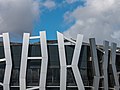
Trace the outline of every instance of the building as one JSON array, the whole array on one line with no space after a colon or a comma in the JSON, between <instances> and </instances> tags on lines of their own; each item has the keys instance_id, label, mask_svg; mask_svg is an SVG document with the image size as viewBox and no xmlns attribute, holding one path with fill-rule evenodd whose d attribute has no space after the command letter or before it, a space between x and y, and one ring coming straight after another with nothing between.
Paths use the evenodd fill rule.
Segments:
<instances>
[{"instance_id":1,"label":"building","mask_svg":"<svg viewBox=\"0 0 120 90\"><path fill-rule=\"evenodd\" d=\"M98 85L98 89L101 90L107 90L104 88L108 88L108 90L113 90L111 89L120 90L117 87L117 82L119 85L119 79L118 79L115 77L115 73L119 74L120 68L119 66L120 62L119 60L120 56L119 52L119 48L116 48L108 47L108 42L105 42L103 46L98 45L95 47L94 39L92 39L91 38L90 43L91 44L83 43L82 44L81 50L79 58L78 66L82 79L85 89L86 90L94 90L95 86ZM48 55L48 63L47 72L46 87L45 85L46 90L60 90L60 67L61 69L59 50L58 45L56 41L48 41L47 47ZM22 47L22 43L11 43L10 46L11 50L12 62L12 71L10 81L10 90L20 90L20 82L19 84L20 76L21 59ZM37 59L31 60L33 59L29 59L28 63L27 61L26 81L26 88L37 87L39 86L40 74L41 69L41 65L42 61ZM68 44L66 40L65 50L66 58L66 59L68 67L67 71L66 90L78 90L78 88L75 77L74 76L73 70L70 68L69 69L69 65L71 65L74 51L76 45ZM41 52L41 50L40 43L29 44L28 57L38 57L42 55ZM1 62L0 63L0 82L3 82L4 80L4 76L6 63L3 61ZM4 45L2 44L0 44L0 58L4 58L5 57L4 50ZM95 77L97 77L97 78L99 85L96 83L94 84ZM108 87L104 86L106 84L107 86L107 83L105 83L107 79L108 77ZM1 83L0 90L3 90L2 84ZM105 60L108 59L107 63L104 63L104 59ZM116 44L112 43L113 47L115 47ZM111 62L115 59L116 61L116 63ZM97 68L99 72L99 74L98 75L96 69ZM97 64L93 61L97 61L98 64ZM106 65L107 69L103 66ZM98 59L98 61L96 60L94 59ZM34 88L34 90L38 90L36 89ZM116 54L116 57L112 57L115 56ZM116 67L113 66L116 65ZM107 73L104 72L107 71ZM97 51L96 53L94 52ZM97 65L99 66L94 66ZM114 51L115 49L115 53ZM96 56L97 54L97 58Z\"/></svg>"}]
</instances>

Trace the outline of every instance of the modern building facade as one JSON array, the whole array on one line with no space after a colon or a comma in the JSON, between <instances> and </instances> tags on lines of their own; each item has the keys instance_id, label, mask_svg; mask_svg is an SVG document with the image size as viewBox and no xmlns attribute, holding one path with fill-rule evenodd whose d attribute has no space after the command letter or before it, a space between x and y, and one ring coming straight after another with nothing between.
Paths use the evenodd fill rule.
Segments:
<instances>
[{"instance_id":1,"label":"modern building facade","mask_svg":"<svg viewBox=\"0 0 120 90\"><path fill-rule=\"evenodd\" d=\"M54 41L52 41L46 42L45 32L40 32L40 37L37 36L31 37L29 33L25 33L23 39L23 43L11 43L10 45L9 34L7 33L4 34L0 37L3 37L3 44L0 45L0 83L0 90L54 90L119 90L119 74L120 69L119 60L120 59L119 48L117 48L115 43L112 43L110 46L108 41L104 41L103 46L96 45L95 43L95 39L91 38L89 44L85 43L82 43L83 36L82 35L78 35L77 40L75 41L65 37L61 33L57 32L58 41L55 43L49 43ZM29 44L29 40L32 39L37 39L35 38L40 38L40 43ZM68 43L68 41L70 42L72 43Z\"/></svg>"}]
</instances>

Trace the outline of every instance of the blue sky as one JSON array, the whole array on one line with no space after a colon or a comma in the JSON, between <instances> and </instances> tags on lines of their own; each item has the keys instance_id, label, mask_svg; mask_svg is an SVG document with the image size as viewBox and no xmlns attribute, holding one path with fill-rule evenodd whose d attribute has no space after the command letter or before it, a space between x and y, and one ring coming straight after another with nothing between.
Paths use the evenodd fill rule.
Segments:
<instances>
[{"instance_id":1,"label":"blue sky","mask_svg":"<svg viewBox=\"0 0 120 90\"><path fill-rule=\"evenodd\" d=\"M51 9L50 7L50 9L43 7L40 8L40 18L36 21L35 21L34 25L34 29L32 33L32 35L36 35L40 34L38 32L41 30L45 30L47 34L47 39L52 40L56 39L56 31L58 31L62 32L66 30L74 23L73 21L68 24L64 19L64 14L67 12L71 12L79 6L83 6L84 2L80 0L75 1L77 2L67 3L66 1L62 0L54 0L54 1L56 5L57 6L55 6ZM71 1L73 0L69 0Z\"/></svg>"},{"instance_id":2,"label":"blue sky","mask_svg":"<svg viewBox=\"0 0 120 90\"><path fill-rule=\"evenodd\" d=\"M47 35L47 39L52 40L56 39L56 31L59 31L63 33L66 37L76 39L77 34L81 34L84 35L83 41L85 42L89 42L89 38L96 38L96 42L99 44L102 44L104 39L105 40L112 42L116 42L120 47L120 8L119 10L120 4L120 0L0 0L0 33L9 32L11 37L11 41L18 42L23 40L23 33L30 33L33 35L39 35L39 31L44 30L46 31Z\"/></svg>"}]
</instances>

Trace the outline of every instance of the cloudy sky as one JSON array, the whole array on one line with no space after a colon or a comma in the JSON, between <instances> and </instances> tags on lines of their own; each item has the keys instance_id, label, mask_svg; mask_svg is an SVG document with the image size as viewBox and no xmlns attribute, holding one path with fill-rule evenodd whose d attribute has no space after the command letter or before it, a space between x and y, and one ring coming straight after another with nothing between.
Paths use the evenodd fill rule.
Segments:
<instances>
[{"instance_id":1,"label":"cloudy sky","mask_svg":"<svg viewBox=\"0 0 120 90\"><path fill-rule=\"evenodd\" d=\"M111 42L117 42L120 46L119 41L120 43L120 8L119 10L120 4L120 0L0 0L0 33L5 32L10 32L12 39L17 41L16 39L22 36L23 32L29 32L33 35L38 35L40 30L46 30L48 39L56 39L56 31L60 31L61 32L68 37L76 39L77 34L83 34L84 36L84 42L88 42L88 38L96 38L97 44L101 44L103 40L107 40Z\"/></svg>"}]
</instances>

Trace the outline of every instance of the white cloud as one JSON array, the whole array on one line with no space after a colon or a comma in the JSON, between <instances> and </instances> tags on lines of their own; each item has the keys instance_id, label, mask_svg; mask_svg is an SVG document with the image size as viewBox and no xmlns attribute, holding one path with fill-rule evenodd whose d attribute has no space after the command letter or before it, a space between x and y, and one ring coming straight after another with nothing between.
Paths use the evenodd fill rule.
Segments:
<instances>
[{"instance_id":1,"label":"white cloud","mask_svg":"<svg viewBox=\"0 0 120 90\"><path fill-rule=\"evenodd\" d=\"M83 7L78 7L72 12L68 14L71 14L67 16L69 16L69 19L74 18L74 19L76 23L71 26L68 30L64 32L64 34L70 37L75 38L77 37L75 36L79 33L84 35L84 41L87 42L88 42L88 39L92 37L95 37L98 44L101 44L103 40L107 40L111 42L115 42L119 44L117 45L120 45L120 35L119 37L120 29L120 0L86 0L85 6Z\"/></svg>"},{"instance_id":2,"label":"white cloud","mask_svg":"<svg viewBox=\"0 0 120 90\"><path fill-rule=\"evenodd\" d=\"M67 3L70 4L77 2L79 0L66 0Z\"/></svg>"},{"instance_id":3,"label":"white cloud","mask_svg":"<svg viewBox=\"0 0 120 90\"><path fill-rule=\"evenodd\" d=\"M64 15L64 21L67 23L69 23L73 21L74 20L71 16L69 11L67 11Z\"/></svg>"},{"instance_id":4,"label":"white cloud","mask_svg":"<svg viewBox=\"0 0 120 90\"><path fill-rule=\"evenodd\" d=\"M18 38L14 36L22 36L23 32L32 32L33 26L33 20L38 16L39 10L38 2L37 1L27 0L0 0L0 33L6 32L10 32L12 37L16 38Z\"/></svg>"},{"instance_id":5,"label":"white cloud","mask_svg":"<svg viewBox=\"0 0 120 90\"><path fill-rule=\"evenodd\" d=\"M44 2L43 5L44 6L49 9L51 9L55 7L56 5L56 3L55 2L51 0L48 0Z\"/></svg>"}]
</instances>

